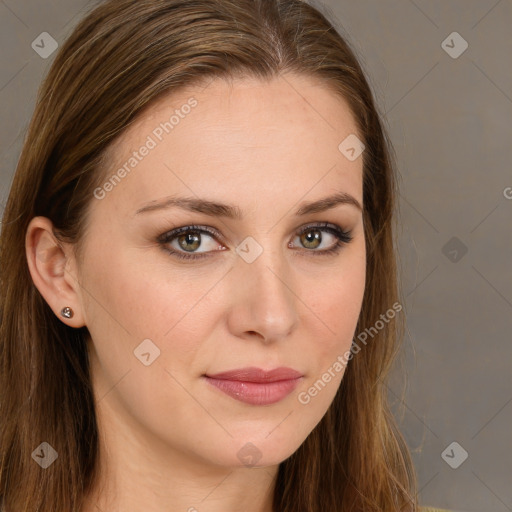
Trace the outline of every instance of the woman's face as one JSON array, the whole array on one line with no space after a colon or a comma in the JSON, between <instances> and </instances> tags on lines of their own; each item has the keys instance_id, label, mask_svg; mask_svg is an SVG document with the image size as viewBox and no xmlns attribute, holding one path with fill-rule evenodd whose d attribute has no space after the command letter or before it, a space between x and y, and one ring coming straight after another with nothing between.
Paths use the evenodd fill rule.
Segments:
<instances>
[{"instance_id":1,"label":"woman's face","mask_svg":"<svg viewBox=\"0 0 512 512\"><path fill-rule=\"evenodd\" d=\"M81 265L78 269L82 313L91 337L89 347L99 420L112 433L127 436L161 455L178 456L220 466L264 466L278 464L295 452L325 414L338 389L345 367L339 363L351 346L361 306L365 284L365 245L362 212L355 203L321 201L344 193L362 205L362 158L346 147L358 132L347 104L317 82L292 74L267 83L256 80L214 81L205 88L190 88L159 100L115 144L105 184L94 192ZM225 378L207 377L235 370ZM251 367L261 372L235 372ZM291 370L264 374L281 367ZM344 238L342 231L350 232L351 242Z\"/></svg>"}]
</instances>

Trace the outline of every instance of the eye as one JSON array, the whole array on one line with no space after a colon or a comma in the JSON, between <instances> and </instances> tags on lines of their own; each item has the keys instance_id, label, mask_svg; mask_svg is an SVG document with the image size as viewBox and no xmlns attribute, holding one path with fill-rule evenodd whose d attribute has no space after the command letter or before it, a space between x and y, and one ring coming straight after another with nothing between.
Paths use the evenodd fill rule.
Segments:
<instances>
[{"instance_id":1,"label":"eye","mask_svg":"<svg viewBox=\"0 0 512 512\"><path fill-rule=\"evenodd\" d=\"M207 256L207 253L217 250L224 250L224 247L215 241L215 237L221 237L216 231L210 228L198 226L185 226L174 230L159 237L159 242L163 245L165 250L171 254L183 259L198 259ZM209 238L211 243L206 245L206 250L202 251L198 251L199 247L204 246L205 239L207 242Z\"/></svg>"},{"instance_id":2,"label":"eye","mask_svg":"<svg viewBox=\"0 0 512 512\"><path fill-rule=\"evenodd\" d=\"M310 225L303 228L299 231L296 237L302 246L306 248L306 253L311 252L317 254L326 255L339 252L344 244L348 244L352 239L351 232L345 231L337 225L328 223L322 223L317 225ZM327 247L321 248L326 240L332 243L327 243ZM327 236L321 233L327 233Z\"/></svg>"},{"instance_id":3,"label":"eye","mask_svg":"<svg viewBox=\"0 0 512 512\"><path fill-rule=\"evenodd\" d=\"M227 249L216 240L223 237L215 230L205 226L193 226L180 227L158 237L158 241L166 252L181 259L198 259L208 257L214 252ZM352 239L351 232L346 232L336 224L322 223L317 225L309 225L299 230L294 237L299 239L300 251L307 254L323 255L334 254L340 251L343 245L349 243ZM288 247L296 249L295 243L289 242ZM321 248L327 240L327 247ZM198 248L204 248L200 252Z\"/></svg>"}]
</instances>

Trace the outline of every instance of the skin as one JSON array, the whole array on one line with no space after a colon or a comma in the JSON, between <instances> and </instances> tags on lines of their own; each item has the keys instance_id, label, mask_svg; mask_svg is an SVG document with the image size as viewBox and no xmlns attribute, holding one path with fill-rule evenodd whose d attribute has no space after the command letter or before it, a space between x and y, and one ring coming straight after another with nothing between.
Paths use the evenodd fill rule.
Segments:
<instances>
[{"instance_id":1,"label":"skin","mask_svg":"<svg viewBox=\"0 0 512 512\"><path fill-rule=\"evenodd\" d=\"M335 372L335 377L306 405L298 400L351 345L361 307L365 283L365 244L362 212L352 204L340 204L328 210L299 217L294 214L299 205L340 192L351 194L362 205L362 157L350 162L337 147L350 134L359 133L347 103L312 78L288 74L266 83L255 79L216 80L206 87L194 87L158 100L112 147L110 177L146 140L153 130L193 96L199 103L136 167L101 200L93 197L81 265L70 245L56 242L50 220L40 217L33 219L27 232L27 258L33 281L56 315L72 328L87 326L90 333L89 350L100 437L101 484L88 494L84 512L110 511L271 512L272 495L279 463L293 454L323 417L336 394L344 371ZM267 370L284 365L304 374L295 391L275 404L261 406L242 403L206 383L202 375L251 366ZM171 195L193 197L237 205L245 214L241 221L174 208L135 215L146 204ZM199 248L193 241L181 247L176 239L166 247L210 254L200 260L181 260L167 253L156 238L172 229L193 224L215 228L223 239L202 233ZM297 235L299 228L326 221L351 232L353 239L336 254L318 254L336 243L336 237L320 227L309 231L322 237L322 244ZM159 348L161 354L147 367L133 353L145 338ZM250 235L264 251L249 264L234 249ZM260 457L253 468L236 455L250 441ZM75 311L72 319L61 318L60 311L66 305Z\"/></svg>"}]
</instances>

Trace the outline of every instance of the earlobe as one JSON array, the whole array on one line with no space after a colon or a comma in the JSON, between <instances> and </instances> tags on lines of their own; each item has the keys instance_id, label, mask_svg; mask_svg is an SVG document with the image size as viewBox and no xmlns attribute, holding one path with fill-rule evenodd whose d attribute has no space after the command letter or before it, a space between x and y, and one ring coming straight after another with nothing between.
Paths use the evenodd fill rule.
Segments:
<instances>
[{"instance_id":1,"label":"earlobe","mask_svg":"<svg viewBox=\"0 0 512 512\"><path fill-rule=\"evenodd\" d=\"M71 327L78 328L84 325L82 312L80 306L80 293L78 281L74 275L70 280L66 274L70 271L66 269L72 255L66 253L66 248L58 241L53 232L53 223L45 217L36 217L31 220L26 233L26 254L29 270L34 284L50 307L59 319Z\"/></svg>"}]
</instances>

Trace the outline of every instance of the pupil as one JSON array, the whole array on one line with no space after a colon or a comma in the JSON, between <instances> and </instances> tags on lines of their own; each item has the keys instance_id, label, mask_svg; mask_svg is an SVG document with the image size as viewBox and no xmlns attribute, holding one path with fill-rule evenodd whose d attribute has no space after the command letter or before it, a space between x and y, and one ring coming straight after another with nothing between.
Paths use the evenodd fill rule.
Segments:
<instances>
[{"instance_id":1,"label":"pupil","mask_svg":"<svg viewBox=\"0 0 512 512\"><path fill-rule=\"evenodd\" d=\"M317 230L313 230L305 233L306 237L306 244L310 246L310 244L315 246L314 243L316 241L321 242L321 235L319 231Z\"/></svg>"},{"instance_id":2,"label":"pupil","mask_svg":"<svg viewBox=\"0 0 512 512\"><path fill-rule=\"evenodd\" d=\"M194 234L191 233L184 235L181 237L181 241L180 245L181 245L183 249L187 250L188 249L193 249L191 250L197 249L200 244L200 238L199 234ZM194 247L190 247L190 245L194 245Z\"/></svg>"}]
</instances>

